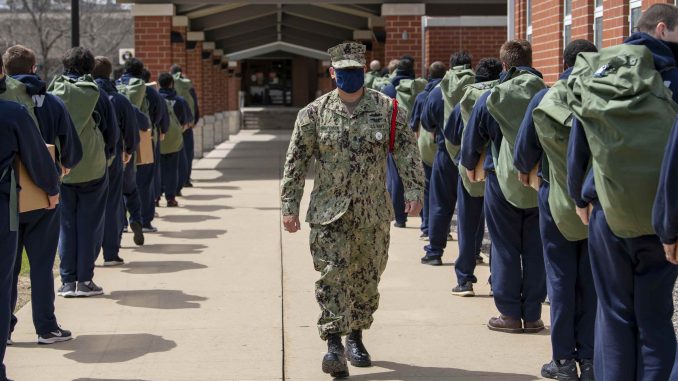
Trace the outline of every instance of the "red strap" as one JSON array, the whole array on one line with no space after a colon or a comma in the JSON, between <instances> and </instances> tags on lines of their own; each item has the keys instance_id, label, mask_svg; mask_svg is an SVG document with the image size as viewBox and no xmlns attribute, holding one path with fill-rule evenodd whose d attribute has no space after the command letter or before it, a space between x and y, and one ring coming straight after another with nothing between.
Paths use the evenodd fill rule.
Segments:
<instances>
[{"instance_id":1,"label":"red strap","mask_svg":"<svg viewBox=\"0 0 678 381\"><path fill-rule=\"evenodd\" d=\"M395 98L393 101L393 108L391 124L389 150L390 153L393 153L394 149L395 141L396 130L396 126L398 111L398 102Z\"/></svg>"}]
</instances>

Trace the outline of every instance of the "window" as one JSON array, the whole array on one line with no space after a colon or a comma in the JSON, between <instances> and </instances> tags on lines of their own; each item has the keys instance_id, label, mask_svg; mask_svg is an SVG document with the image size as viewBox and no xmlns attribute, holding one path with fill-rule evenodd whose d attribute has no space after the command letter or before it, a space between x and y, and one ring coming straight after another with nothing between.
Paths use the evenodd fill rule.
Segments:
<instances>
[{"instance_id":1,"label":"window","mask_svg":"<svg viewBox=\"0 0 678 381\"><path fill-rule=\"evenodd\" d=\"M598 49L603 49L603 11L602 0L596 0L596 6L594 16L594 23L593 27L594 37L594 43Z\"/></svg>"},{"instance_id":2,"label":"window","mask_svg":"<svg viewBox=\"0 0 678 381\"><path fill-rule=\"evenodd\" d=\"M630 11L629 18L630 27L629 30L629 34L636 33L637 29L638 22L642 14L642 0L631 0L629 7Z\"/></svg>"},{"instance_id":3,"label":"window","mask_svg":"<svg viewBox=\"0 0 678 381\"><path fill-rule=\"evenodd\" d=\"M564 25L563 31L563 35L564 45L567 46L571 42L572 32L571 33L572 25L572 0L565 0Z\"/></svg>"},{"instance_id":4,"label":"window","mask_svg":"<svg viewBox=\"0 0 678 381\"><path fill-rule=\"evenodd\" d=\"M526 26L527 24L526 31L526 39L530 42L532 42L532 14L531 5L532 1L530 0L526 0Z\"/></svg>"}]
</instances>

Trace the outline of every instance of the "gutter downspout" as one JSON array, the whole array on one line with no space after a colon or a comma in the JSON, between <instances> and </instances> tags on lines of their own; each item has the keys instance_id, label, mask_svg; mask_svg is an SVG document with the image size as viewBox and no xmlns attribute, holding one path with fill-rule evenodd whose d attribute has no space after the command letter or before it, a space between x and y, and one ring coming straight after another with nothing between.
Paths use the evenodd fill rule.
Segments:
<instances>
[{"instance_id":1,"label":"gutter downspout","mask_svg":"<svg viewBox=\"0 0 678 381\"><path fill-rule=\"evenodd\" d=\"M426 78L428 64L426 58L426 30L428 26L428 19L426 15L422 15L421 18L421 42L422 58L421 62L422 62L421 72L423 78Z\"/></svg>"},{"instance_id":2,"label":"gutter downspout","mask_svg":"<svg viewBox=\"0 0 678 381\"><path fill-rule=\"evenodd\" d=\"M511 40L515 38L515 0L508 0L507 19L507 40Z\"/></svg>"}]
</instances>

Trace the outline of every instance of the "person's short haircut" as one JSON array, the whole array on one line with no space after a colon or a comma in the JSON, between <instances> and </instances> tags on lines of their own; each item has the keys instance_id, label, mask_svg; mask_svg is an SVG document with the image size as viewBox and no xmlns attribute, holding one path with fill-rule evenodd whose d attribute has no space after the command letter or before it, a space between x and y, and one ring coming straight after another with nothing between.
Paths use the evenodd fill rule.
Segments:
<instances>
[{"instance_id":1,"label":"person's short haircut","mask_svg":"<svg viewBox=\"0 0 678 381\"><path fill-rule=\"evenodd\" d=\"M388 67L389 71L392 72L397 69L397 68L399 64L399 60L395 59L394 59L389 62Z\"/></svg>"},{"instance_id":2,"label":"person's short haircut","mask_svg":"<svg viewBox=\"0 0 678 381\"><path fill-rule=\"evenodd\" d=\"M124 67L125 73L137 78L140 78L144 69L144 63L140 60L136 58L132 57L126 61Z\"/></svg>"},{"instance_id":3,"label":"person's short haircut","mask_svg":"<svg viewBox=\"0 0 678 381\"><path fill-rule=\"evenodd\" d=\"M150 83L152 74L151 73L149 69L143 68L140 77L144 82L149 83Z\"/></svg>"},{"instance_id":4,"label":"person's short haircut","mask_svg":"<svg viewBox=\"0 0 678 381\"><path fill-rule=\"evenodd\" d=\"M161 73L158 78L158 83L161 88L166 89L172 88L173 82L174 84L174 79L172 75L169 73Z\"/></svg>"},{"instance_id":5,"label":"person's short haircut","mask_svg":"<svg viewBox=\"0 0 678 381\"><path fill-rule=\"evenodd\" d=\"M433 79L439 79L444 77L447 69L446 68L444 63L440 61L437 61L432 64L431 65L429 69L430 78Z\"/></svg>"},{"instance_id":6,"label":"person's short haircut","mask_svg":"<svg viewBox=\"0 0 678 381\"><path fill-rule=\"evenodd\" d=\"M89 49L81 47L75 47L66 51L62 59L62 63L66 72L70 72L81 75L91 74L94 67L94 56Z\"/></svg>"},{"instance_id":7,"label":"person's short haircut","mask_svg":"<svg viewBox=\"0 0 678 381\"><path fill-rule=\"evenodd\" d=\"M182 67L180 65L176 64L172 64L170 68L170 72L172 75L183 72L182 71Z\"/></svg>"},{"instance_id":8,"label":"person's short haircut","mask_svg":"<svg viewBox=\"0 0 678 381\"><path fill-rule=\"evenodd\" d=\"M370 70L374 71L378 71L381 70L381 62L378 60L372 60L370 64Z\"/></svg>"},{"instance_id":9,"label":"person's short haircut","mask_svg":"<svg viewBox=\"0 0 678 381\"><path fill-rule=\"evenodd\" d=\"M654 33L657 25L662 21L670 31L674 31L678 23L678 7L670 4L659 4L661 3L650 6L646 11L644 11L638 22L638 30L645 33L652 34Z\"/></svg>"},{"instance_id":10,"label":"person's short haircut","mask_svg":"<svg viewBox=\"0 0 678 381\"><path fill-rule=\"evenodd\" d=\"M526 40L515 39L517 40L509 40L503 44L500 50L500 60L509 68L522 66L531 67L532 65L532 45Z\"/></svg>"},{"instance_id":11,"label":"person's short haircut","mask_svg":"<svg viewBox=\"0 0 678 381\"><path fill-rule=\"evenodd\" d=\"M414 61L407 58L404 58L400 60L398 64L397 69L403 71L410 71L414 70Z\"/></svg>"},{"instance_id":12,"label":"person's short haircut","mask_svg":"<svg viewBox=\"0 0 678 381\"><path fill-rule=\"evenodd\" d=\"M32 74L36 63L35 53L31 49L21 45L16 45L7 49L3 55L4 68L7 75Z\"/></svg>"},{"instance_id":13,"label":"person's short haircut","mask_svg":"<svg viewBox=\"0 0 678 381\"><path fill-rule=\"evenodd\" d=\"M468 65L472 65L472 55L468 52L463 50L453 53L450 57L449 63L451 68L458 66Z\"/></svg>"},{"instance_id":14,"label":"person's short haircut","mask_svg":"<svg viewBox=\"0 0 678 381\"><path fill-rule=\"evenodd\" d=\"M95 65L92 74L94 78L103 78L110 79L113 70L113 66L111 60L104 56L96 56L95 59Z\"/></svg>"},{"instance_id":15,"label":"person's short haircut","mask_svg":"<svg viewBox=\"0 0 678 381\"><path fill-rule=\"evenodd\" d=\"M587 40L582 39L578 39L573 41L568 44L564 51L564 62L567 67L574 67L578 54L584 52L597 52L598 50L595 45L591 42Z\"/></svg>"},{"instance_id":16,"label":"person's short haircut","mask_svg":"<svg viewBox=\"0 0 678 381\"><path fill-rule=\"evenodd\" d=\"M485 78L489 81L500 79L499 78L502 71L502 62L495 58L482 58L479 62L475 69L476 75Z\"/></svg>"}]
</instances>

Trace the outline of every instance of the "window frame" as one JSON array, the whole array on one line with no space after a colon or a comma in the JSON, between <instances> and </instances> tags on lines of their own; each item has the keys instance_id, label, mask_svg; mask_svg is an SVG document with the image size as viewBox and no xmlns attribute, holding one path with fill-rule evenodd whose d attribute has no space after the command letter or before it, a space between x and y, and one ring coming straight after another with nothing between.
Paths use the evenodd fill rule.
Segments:
<instances>
[{"instance_id":1,"label":"window frame","mask_svg":"<svg viewBox=\"0 0 678 381\"><path fill-rule=\"evenodd\" d=\"M572 0L564 0L564 7L563 12L564 10L563 29L562 33L563 41L565 46L571 42L566 39L566 32L568 25L570 28L570 41L572 38ZM567 5L568 1L570 2L570 12L571 13L567 14Z\"/></svg>"},{"instance_id":2,"label":"window frame","mask_svg":"<svg viewBox=\"0 0 678 381\"><path fill-rule=\"evenodd\" d=\"M598 35L596 26L597 24L597 19L602 24L604 21L603 14L604 16L604 10L603 3L601 0L601 5L596 7L594 11L593 30L593 36L594 44L598 43ZM604 30L601 24L601 29L600 44L602 46L597 46L598 50L603 48L603 36Z\"/></svg>"},{"instance_id":3,"label":"window frame","mask_svg":"<svg viewBox=\"0 0 678 381\"><path fill-rule=\"evenodd\" d=\"M526 3L526 40L530 41L531 43L532 39L533 30L532 25L532 13L531 9L532 1L530 0L526 0L525 5Z\"/></svg>"},{"instance_id":4,"label":"window frame","mask_svg":"<svg viewBox=\"0 0 678 381\"><path fill-rule=\"evenodd\" d=\"M635 28L633 24L633 11L640 8L641 10L641 15L642 13L642 0L630 0L629 5L628 26L629 24L629 36L633 34L635 32L634 29Z\"/></svg>"}]
</instances>

